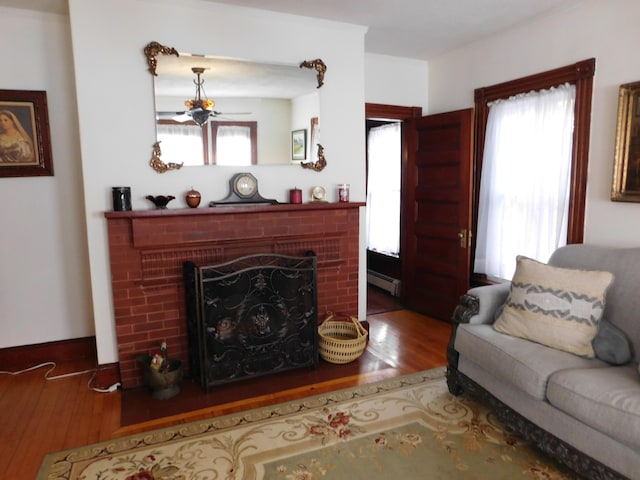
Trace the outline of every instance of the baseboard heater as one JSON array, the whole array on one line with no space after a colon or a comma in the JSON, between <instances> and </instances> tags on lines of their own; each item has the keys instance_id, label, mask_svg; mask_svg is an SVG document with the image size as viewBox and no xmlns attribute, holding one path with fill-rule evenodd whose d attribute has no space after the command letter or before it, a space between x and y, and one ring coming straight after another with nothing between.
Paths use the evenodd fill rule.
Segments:
<instances>
[{"instance_id":1,"label":"baseboard heater","mask_svg":"<svg viewBox=\"0 0 640 480\"><path fill-rule=\"evenodd\" d=\"M367 270L367 279L368 283L389 292L392 296L400 296L400 288L401 284L400 280L396 279L372 270Z\"/></svg>"}]
</instances>

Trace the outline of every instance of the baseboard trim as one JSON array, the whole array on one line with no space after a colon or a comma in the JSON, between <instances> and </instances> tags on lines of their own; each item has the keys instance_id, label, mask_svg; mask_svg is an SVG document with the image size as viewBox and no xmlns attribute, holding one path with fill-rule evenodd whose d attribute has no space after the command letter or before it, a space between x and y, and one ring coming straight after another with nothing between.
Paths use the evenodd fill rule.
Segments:
<instances>
[{"instance_id":1,"label":"baseboard trim","mask_svg":"<svg viewBox=\"0 0 640 480\"><path fill-rule=\"evenodd\" d=\"M81 338L57 341L38 344L6 348L0 349L0 369L8 371L13 371L22 369L50 361L58 363L75 360L86 359L92 359L97 362L96 340L94 336Z\"/></svg>"},{"instance_id":2,"label":"baseboard trim","mask_svg":"<svg viewBox=\"0 0 640 480\"><path fill-rule=\"evenodd\" d=\"M116 383L120 383L120 378L119 363L115 363L105 364L98 365L96 375L94 381L94 387L103 389L108 388Z\"/></svg>"}]
</instances>

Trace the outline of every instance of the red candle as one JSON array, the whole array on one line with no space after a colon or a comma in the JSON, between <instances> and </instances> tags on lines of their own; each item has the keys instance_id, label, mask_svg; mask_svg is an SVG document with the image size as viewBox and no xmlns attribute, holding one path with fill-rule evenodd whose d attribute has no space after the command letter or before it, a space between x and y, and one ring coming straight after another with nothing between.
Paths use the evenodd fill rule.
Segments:
<instances>
[{"instance_id":1,"label":"red candle","mask_svg":"<svg viewBox=\"0 0 640 480\"><path fill-rule=\"evenodd\" d=\"M297 188L295 188L290 190L290 203L295 204L301 204L302 202L302 190Z\"/></svg>"}]
</instances>

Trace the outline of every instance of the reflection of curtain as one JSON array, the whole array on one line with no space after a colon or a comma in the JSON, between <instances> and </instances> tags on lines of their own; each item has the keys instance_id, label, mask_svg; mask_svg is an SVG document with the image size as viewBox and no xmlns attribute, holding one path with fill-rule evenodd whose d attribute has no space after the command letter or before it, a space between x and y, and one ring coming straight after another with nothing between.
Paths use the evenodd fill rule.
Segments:
<instances>
[{"instance_id":1,"label":"reflection of curtain","mask_svg":"<svg viewBox=\"0 0 640 480\"><path fill-rule=\"evenodd\" d=\"M520 95L491 104L488 117L481 177L475 272L509 280L515 272L515 255L523 255L546 262L553 251L560 246L566 244L575 95L575 85L565 85L552 89Z\"/></svg>"},{"instance_id":2,"label":"reflection of curtain","mask_svg":"<svg viewBox=\"0 0 640 480\"><path fill-rule=\"evenodd\" d=\"M251 146L250 127L244 126L230 126L220 125L217 130L216 145L216 164L221 165L234 166L251 165Z\"/></svg>"},{"instance_id":3,"label":"reflection of curtain","mask_svg":"<svg viewBox=\"0 0 640 480\"><path fill-rule=\"evenodd\" d=\"M400 198L401 156L401 123L393 123L370 129L368 137L368 168L367 191L367 249L394 256L399 254L400 228Z\"/></svg>"},{"instance_id":4,"label":"reflection of curtain","mask_svg":"<svg viewBox=\"0 0 640 480\"><path fill-rule=\"evenodd\" d=\"M174 124L157 124L157 140L161 142L160 146L162 154L161 158L165 162L173 162L180 163L184 162L184 165L203 165L204 163L202 128L196 125Z\"/></svg>"}]
</instances>

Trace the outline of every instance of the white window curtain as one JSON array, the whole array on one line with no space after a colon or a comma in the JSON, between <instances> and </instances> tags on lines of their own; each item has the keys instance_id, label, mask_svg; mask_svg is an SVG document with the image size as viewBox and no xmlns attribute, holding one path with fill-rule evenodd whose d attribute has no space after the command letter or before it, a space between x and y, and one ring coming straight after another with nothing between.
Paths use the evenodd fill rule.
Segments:
<instances>
[{"instance_id":1,"label":"white window curtain","mask_svg":"<svg viewBox=\"0 0 640 480\"><path fill-rule=\"evenodd\" d=\"M251 165L251 146L250 127L242 126L228 126L220 125L217 130L216 145L216 165L232 166Z\"/></svg>"},{"instance_id":2,"label":"white window curtain","mask_svg":"<svg viewBox=\"0 0 640 480\"><path fill-rule=\"evenodd\" d=\"M400 249L400 215L401 161L401 123L392 123L370 129L368 137L368 168L367 191L367 249L388 255L398 256Z\"/></svg>"},{"instance_id":3,"label":"white window curtain","mask_svg":"<svg viewBox=\"0 0 640 480\"><path fill-rule=\"evenodd\" d=\"M203 140L203 132L201 127L194 125L160 124L157 127L157 139L161 142L160 146L162 153L162 160L169 162L184 163L184 165L201 165L204 163Z\"/></svg>"},{"instance_id":4,"label":"white window curtain","mask_svg":"<svg viewBox=\"0 0 640 480\"><path fill-rule=\"evenodd\" d=\"M566 244L567 232L575 93L575 86L567 84L551 89L519 95L506 100L500 100L489 105L480 190L477 239L474 271L503 279L511 279L515 270L515 256L522 255L545 262L556 248Z\"/></svg>"}]
</instances>

